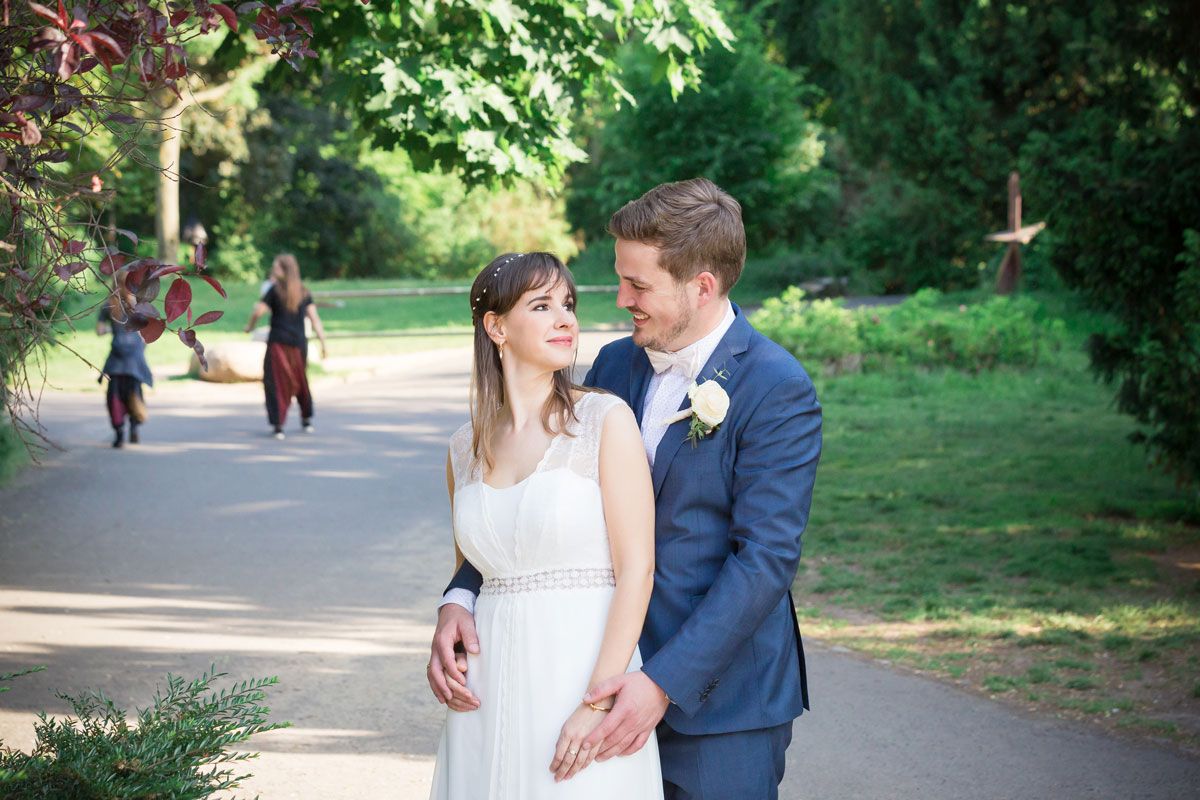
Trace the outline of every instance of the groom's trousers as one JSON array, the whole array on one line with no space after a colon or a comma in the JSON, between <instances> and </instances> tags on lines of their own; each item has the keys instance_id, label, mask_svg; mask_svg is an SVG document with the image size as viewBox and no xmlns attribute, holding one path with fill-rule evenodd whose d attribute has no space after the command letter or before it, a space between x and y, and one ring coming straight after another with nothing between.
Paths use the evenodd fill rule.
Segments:
<instances>
[{"instance_id":1,"label":"groom's trousers","mask_svg":"<svg viewBox=\"0 0 1200 800\"><path fill-rule=\"evenodd\" d=\"M695 735L680 734L664 722L656 728L664 785L665 800L778 800L778 787L784 776L786 750L792 739L792 722L771 728L723 734Z\"/></svg>"}]
</instances>

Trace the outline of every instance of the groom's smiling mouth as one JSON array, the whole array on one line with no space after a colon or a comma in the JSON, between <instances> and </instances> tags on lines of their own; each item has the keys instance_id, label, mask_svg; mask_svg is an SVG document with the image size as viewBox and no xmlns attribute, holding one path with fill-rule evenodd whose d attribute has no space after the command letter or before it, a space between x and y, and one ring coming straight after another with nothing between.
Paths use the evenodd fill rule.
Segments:
<instances>
[{"instance_id":1,"label":"groom's smiling mouth","mask_svg":"<svg viewBox=\"0 0 1200 800\"><path fill-rule=\"evenodd\" d=\"M642 324L649 320L649 316L645 314L631 310L630 312L634 322L635 326L641 325Z\"/></svg>"}]
</instances>

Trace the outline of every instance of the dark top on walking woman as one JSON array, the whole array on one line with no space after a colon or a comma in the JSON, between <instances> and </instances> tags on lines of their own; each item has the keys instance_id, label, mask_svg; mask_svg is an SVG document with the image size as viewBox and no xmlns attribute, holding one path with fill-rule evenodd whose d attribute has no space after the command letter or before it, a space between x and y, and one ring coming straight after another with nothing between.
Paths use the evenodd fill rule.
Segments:
<instances>
[{"instance_id":1,"label":"dark top on walking woman","mask_svg":"<svg viewBox=\"0 0 1200 800\"><path fill-rule=\"evenodd\" d=\"M145 357L145 343L140 333L129 328L124 324L114 319L109 307L106 303L101 309L99 317L100 321L109 324L112 332L112 340L111 349L103 368L103 373L109 376L128 375L147 385L153 385L153 377Z\"/></svg>"},{"instance_id":2,"label":"dark top on walking woman","mask_svg":"<svg viewBox=\"0 0 1200 800\"><path fill-rule=\"evenodd\" d=\"M306 308L314 302L310 294L306 294L294 312L287 309L284 297L280 293L277 286L272 286L262 297L262 302L268 306L271 312L270 328L268 342L283 344L306 349L307 341L305 329Z\"/></svg>"}]
</instances>

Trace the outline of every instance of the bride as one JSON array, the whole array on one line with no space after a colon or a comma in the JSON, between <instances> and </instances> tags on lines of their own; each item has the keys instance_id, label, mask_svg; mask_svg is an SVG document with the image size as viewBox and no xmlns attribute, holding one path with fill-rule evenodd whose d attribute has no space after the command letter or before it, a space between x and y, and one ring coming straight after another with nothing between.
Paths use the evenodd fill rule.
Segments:
<instances>
[{"instance_id":1,"label":"bride","mask_svg":"<svg viewBox=\"0 0 1200 800\"><path fill-rule=\"evenodd\" d=\"M648 465L634 415L621 399L575 386L570 378L579 338L573 278L562 263L549 253L498 256L476 279L470 292L475 339L470 421L451 437L447 471L458 567L466 557L485 577L474 611L479 651L445 668L443 679L465 685L477 702L461 711L451 702L439 748L431 798L436 800L661 799L663 791L655 739L633 755L592 764L597 749L582 747L582 740L600 723L612 702L586 703L581 698L601 681L641 667L637 644L651 593L654 568L654 503Z\"/></svg>"}]
</instances>

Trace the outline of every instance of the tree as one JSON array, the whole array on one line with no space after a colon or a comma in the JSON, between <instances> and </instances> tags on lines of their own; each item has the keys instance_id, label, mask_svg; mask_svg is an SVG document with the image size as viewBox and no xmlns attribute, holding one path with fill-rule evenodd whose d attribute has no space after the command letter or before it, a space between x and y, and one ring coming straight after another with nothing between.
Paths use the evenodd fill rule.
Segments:
<instances>
[{"instance_id":1,"label":"tree","mask_svg":"<svg viewBox=\"0 0 1200 800\"><path fill-rule=\"evenodd\" d=\"M378 143L406 150L420 167L458 168L471 181L537 176L554 183L568 163L584 156L571 140L572 114L586 95L623 96L614 54L627 37L641 38L656 51L675 92L699 81L693 55L713 42L728 45L732 37L709 0L580 0L477 3L472 0L417 0L371 5L369 0L278 0L239 4L242 19L252 19L255 36L292 67L320 53L323 66L304 75L332 81L364 129ZM192 318L190 277L221 287L205 270L204 247L197 247L191 266L160 259L131 259L106 239L97 212L111 196L104 188L105 177L134 147L139 126L132 109L164 87L181 100L192 88L184 43L221 25L237 29L239 14L224 4L198 0L170 4L168 16L145 0L84 0L69 14L61 0L56 11L31 1L2 0L6 25L0 34L0 162L10 203L0 214L0 351L4 405L17 425L35 431L19 417L34 395L24 364L34 348L55 341L56 326L69 319L62 302L86 270L111 283L132 321L151 342L182 316L173 333L204 357L194 327L219 317L216 311ZM112 155L102 168L81 174L70 168L71 147L103 128L116 138ZM234 61L247 44L231 36L223 54ZM174 276L159 311L155 304L163 277Z\"/></svg>"},{"instance_id":2,"label":"tree","mask_svg":"<svg viewBox=\"0 0 1200 800\"><path fill-rule=\"evenodd\" d=\"M833 101L829 120L845 138L858 161L899 186L910 204L892 204L889 231L898 248L918 230L926 234L923 257L966 267L979 259L980 236L1002 220L1004 176L1014 168L1021 172L1026 209L1049 223L1043 246L1059 275L1094 307L1111 314L1115 325L1093 337L1090 350L1096 372L1118 386L1117 405L1142 423L1137 439L1148 444L1159 463L1183 481L1200 482L1200 191L1200 19L1191 0L1104 0L1083 4L1029 2L983 3L959 1L877 3L869 0L821 0L799 4L818 24L818 49L836 69L822 72Z\"/></svg>"},{"instance_id":3,"label":"tree","mask_svg":"<svg viewBox=\"0 0 1200 800\"><path fill-rule=\"evenodd\" d=\"M656 65L641 52L631 51L625 57L626 87L638 102L598 113L591 142L592 158L572 171L568 209L573 224L590 236L603 236L611 212L659 183L705 175L733 195L742 205L750 250L760 252L775 247L800 245L824 226L835 194L830 174L820 166L824 152L820 128L806 112L819 98L819 92L770 56L756 17L731 15L738 40L737 51L711 50L697 61L706 78L698 90L676 98L654 77Z\"/></svg>"},{"instance_id":4,"label":"tree","mask_svg":"<svg viewBox=\"0 0 1200 800\"><path fill-rule=\"evenodd\" d=\"M186 314L186 322L174 329L184 344L204 353L193 328L221 316L215 311L192 318L190 288L184 266L150 259L130 260L112 240L119 233L136 244L136 237L127 231L106 232L98 214L112 195L104 186L105 175L129 153L144 126L133 114L136 104L163 90L181 97L188 90L185 42L222 26L237 29L239 16L225 4L199 0L172 4L165 13L144 0L85 0L68 9L62 0L53 8L28 0L3 0L0 44L0 176L8 203L0 211L0 395L13 423L23 431L37 433L36 419L21 418L34 396L24 363L34 349L56 340L56 327L70 318L63 301L82 285L85 271L111 282L127 319L151 342L161 336L169 323ZM305 12L316 8L316 0L280 0L241 5L257 37L293 66L310 56ZM77 171L69 161L85 140L110 137L114 148L101 168ZM199 248L189 274L221 287L204 273L204 252ZM159 310L154 304L164 277L175 275Z\"/></svg>"},{"instance_id":5,"label":"tree","mask_svg":"<svg viewBox=\"0 0 1200 800\"><path fill-rule=\"evenodd\" d=\"M385 10L365 8L349 0L327 0L323 4L327 19L315 32L313 44L337 69L322 75L357 116L362 128L377 146L404 150L418 168L457 168L469 182L520 177L558 185L568 164L587 158L571 137L585 99L596 97L610 104L629 100L617 59L624 41L642 41L676 96L700 81L696 57L714 43L728 47L733 37L711 0L499 0L482 4L474 0L398 0Z\"/></svg>"}]
</instances>

